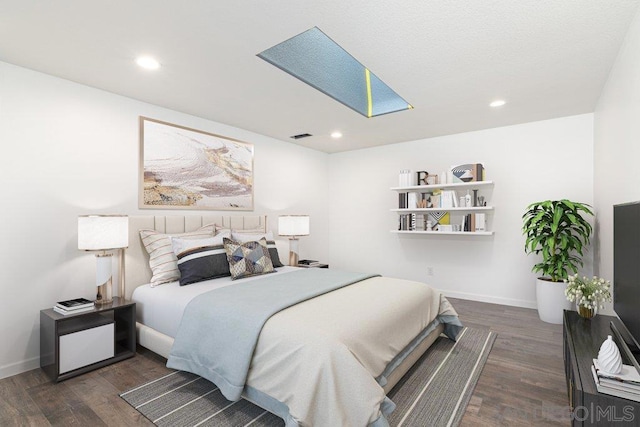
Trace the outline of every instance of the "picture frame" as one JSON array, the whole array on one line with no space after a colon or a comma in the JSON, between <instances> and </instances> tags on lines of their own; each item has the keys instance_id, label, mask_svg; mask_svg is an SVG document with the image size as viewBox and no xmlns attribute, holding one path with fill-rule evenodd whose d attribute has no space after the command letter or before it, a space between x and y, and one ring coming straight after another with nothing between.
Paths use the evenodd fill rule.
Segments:
<instances>
[{"instance_id":1,"label":"picture frame","mask_svg":"<svg viewBox=\"0 0 640 427\"><path fill-rule=\"evenodd\" d=\"M254 197L253 168L254 148L253 144L227 137L146 117L139 116L140 153L139 158L139 208L144 209L224 210L252 211L254 207Z\"/></svg>"}]
</instances>

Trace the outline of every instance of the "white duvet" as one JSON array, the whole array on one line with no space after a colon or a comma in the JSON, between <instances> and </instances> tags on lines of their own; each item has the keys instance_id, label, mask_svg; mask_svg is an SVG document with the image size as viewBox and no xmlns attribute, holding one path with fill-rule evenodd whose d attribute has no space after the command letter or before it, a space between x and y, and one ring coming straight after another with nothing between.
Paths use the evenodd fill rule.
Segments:
<instances>
[{"instance_id":1,"label":"white duvet","mask_svg":"<svg viewBox=\"0 0 640 427\"><path fill-rule=\"evenodd\" d=\"M265 325L258 341L249 373L247 384L287 405L293 421L302 426L367 426L381 417L381 405L385 398L384 390L375 380L398 353L403 349L440 314L456 315L455 311L440 293L422 283L383 277L375 277L320 296L289 308L271 317Z\"/></svg>"},{"instance_id":2,"label":"white duvet","mask_svg":"<svg viewBox=\"0 0 640 427\"><path fill-rule=\"evenodd\" d=\"M281 402L288 407L287 424L305 426L366 426L377 421L377 426L386 422L382 417L382 405L385 399L384 390L375 380L402 350L439 315L458 315L442 294L423 283L384 277L374 277L314 298L286 309L272 316L265 324L258 340L247 379L248 386ZM211 289L232 284L231 280L218 279L182 287L170 283L154 288L138 287L132 299L140 303L138 321L166 335L174 337L185 307L192 298ZM283 274L297 269L288 267L281 270Z\"/></svg>"}]
</instances>

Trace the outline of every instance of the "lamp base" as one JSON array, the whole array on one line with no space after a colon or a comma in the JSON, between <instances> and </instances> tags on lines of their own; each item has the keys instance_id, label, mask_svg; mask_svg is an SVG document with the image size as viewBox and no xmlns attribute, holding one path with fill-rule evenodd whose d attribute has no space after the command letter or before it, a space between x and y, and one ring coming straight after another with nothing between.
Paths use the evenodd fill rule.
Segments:
<instances>
[{"instance_id":1,"label":"lamp base","mask_svg":"<svg viewBox=\"0 0 640 427\"><path fill-rule=\"evenodd\" d=\"M110 277L109 280L101 285L97 286L97 290L95 304L102 305L109 304L113 302L112 289L112 280Z\"/></svg>"},{"instance_id":2,"label":"lamp base","mask_svg":"<svg viewBox=\"0 0 640 427\"><path fill-rule=\"evenodd\" d=\"M297 266L299 258L298 253L298 246L299 240L294 237L289 239L290 241L289 266Z\"/></svg>"},{"instance_id":3,"label":"lamp base","mask_svg":"<svg viewBox=\"0 0 640 427\"><path fill-rule=\"evenodd\" d=\"M112 254L108 253L96 255L97 266L96 275L96 282L97 290L95 304L102 305L113 303L112 271Z\"/></svg>"}]
</instances>

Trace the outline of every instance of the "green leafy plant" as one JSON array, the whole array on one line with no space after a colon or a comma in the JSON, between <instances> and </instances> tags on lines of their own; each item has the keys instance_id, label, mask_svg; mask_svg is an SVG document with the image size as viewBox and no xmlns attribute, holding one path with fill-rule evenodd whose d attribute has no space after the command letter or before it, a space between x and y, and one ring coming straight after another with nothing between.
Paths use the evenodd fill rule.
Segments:
<instances>
[{"instance_id":1,"label":"green leafy plant","mask_svg":"<svg viewBox=\"0 0 640 427\"><path fill-rule=\"evenodd\" d=\"M541 273L555 282L561 281L569 277L568 271L577 273L578 266L582 266L583 248L589 245L592 228L591 224L583 218L583 214L593 215L589 205L563 199L556 201L547 201L532 203L523 216L523 233L526 237L525 253L542 254L542 261L534 265L532 271Z\"/></svg>"}]
</instances>

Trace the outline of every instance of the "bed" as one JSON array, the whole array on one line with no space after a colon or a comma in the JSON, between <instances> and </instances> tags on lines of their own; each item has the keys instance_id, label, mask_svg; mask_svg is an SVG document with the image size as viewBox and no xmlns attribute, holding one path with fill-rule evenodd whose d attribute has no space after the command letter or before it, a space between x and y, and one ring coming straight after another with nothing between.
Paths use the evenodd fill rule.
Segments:
<instances>
[{"instance_id":1,"label":"bed","mask_svg":"<svg viewBox=\"0 0 640 427\"><path fill-rule=\"evenodd\" d=\"M353 278L354 282L317 295L274 314L263 325L251 357L242 396L283 418L287 426L306 425L369 425L377 427L387 425L385 416L395 407L385 395L445 330L454 337L460 326L455 311L441 294L422 284L398 279L364 276L327 270L298 268L287 266L279 267L276 273L233 281L228 277L180 286L176 281L154 287L149 286L151 275L147 252L141 242L138 230L149 229L168 234L187 233L208 224L235 230L267 231L265 216L134 216L129 219L130 244L126 254L126 267L121 294L137 303L138 320L137 327L139 345L169 359L169 367L191 367L190 371L212 380L207 369L201 371L202 359L219 357L206 352L194 356L197 362L179 363L189 351L184 348L186 323L193 322L192 329L199 327L195 320L207 313L193 314L196 299L201 301L208 296L217 295L206 306L219 300L221 295L243 289L247 292L256 292L281 283L305 283L311 280L332 280ZM276 240L279 254L287 254L287 242ZM202 326L198 334L205 330L213 330L212 326ZM215 383L225 392L214 373ZM220 311L230 304L221 302ZM222 347L212 342L210 348Z\"/></svg>"}]
</instances>

